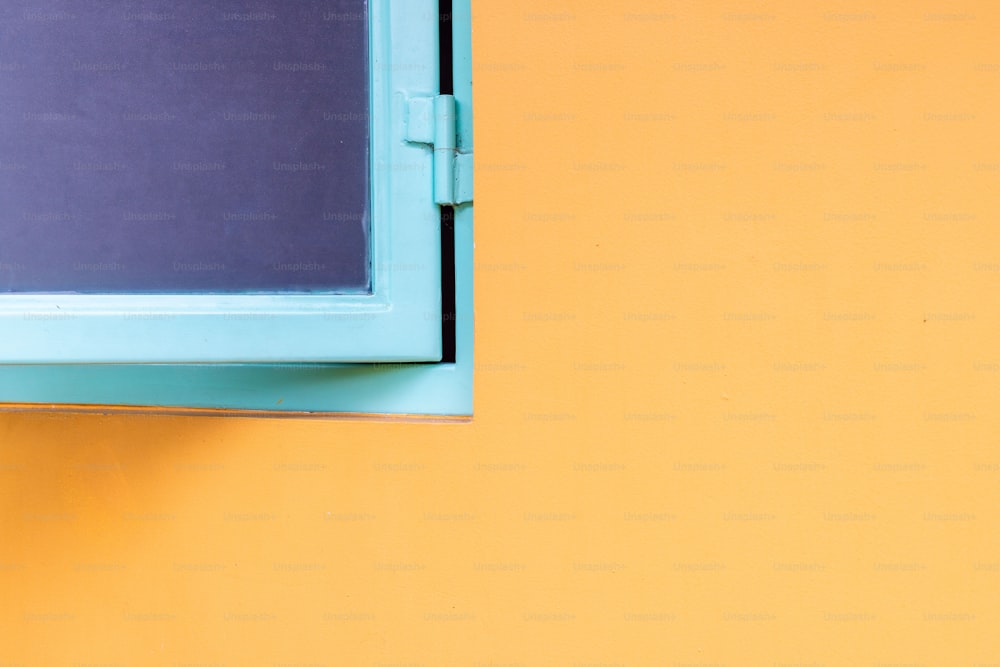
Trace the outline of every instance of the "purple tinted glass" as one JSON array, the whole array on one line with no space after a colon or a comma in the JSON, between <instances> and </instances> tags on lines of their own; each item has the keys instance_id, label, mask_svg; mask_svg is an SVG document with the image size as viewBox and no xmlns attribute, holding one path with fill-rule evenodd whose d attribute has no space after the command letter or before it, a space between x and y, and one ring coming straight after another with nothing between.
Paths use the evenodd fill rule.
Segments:
<instances>
[{"instance_id":1,"label":"purple tinted glass","mask_svg":"<svg viewBox=\"0 0 1000 667\"><path fill-rule=\"evenodd\" d=\"M361 0L6 0L0 3L0 292L128 292L369 291L369 95L367 2Z\"/></svg>"}]
</instances>

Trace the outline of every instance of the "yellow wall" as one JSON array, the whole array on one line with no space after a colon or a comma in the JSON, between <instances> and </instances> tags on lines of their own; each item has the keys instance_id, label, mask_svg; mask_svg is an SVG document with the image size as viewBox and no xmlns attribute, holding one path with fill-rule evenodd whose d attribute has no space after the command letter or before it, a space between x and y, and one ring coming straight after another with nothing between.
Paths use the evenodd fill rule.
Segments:
<instances>
[{"instance_id":1,"label":"yellow wall","mask_svg":"<svg viewBox=\"0 0 1000 667\"><path fill-rule=\"evenodd\" d=\"M468 425L36 414L0 414L0 665L566 665L983 665L1000 663L997 418L1000 161L1000 56L995 45L1000 7L989 2L722 2L475 1L474 27L477 122L477 417Z\"/></svg>"}]
</instances>

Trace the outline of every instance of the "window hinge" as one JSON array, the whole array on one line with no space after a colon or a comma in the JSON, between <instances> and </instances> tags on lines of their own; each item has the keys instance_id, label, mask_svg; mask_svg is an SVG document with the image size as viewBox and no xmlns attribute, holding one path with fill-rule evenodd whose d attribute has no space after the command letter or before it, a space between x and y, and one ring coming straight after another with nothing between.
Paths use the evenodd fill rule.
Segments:
<instances>
[{"instance_id":1,"label":"window hinge","mask_svg":"<svg viewBox=\"0 0 1000 667\"><path fill-rule=\"evenodd\" d=\"M442 205L455 205L473 201L473 153L463 152L457 144L458 136L457 131L458 113L455 98L451 95L439 95L432 97L415 97L407 99L407 113L405 138L407 142L429 144L433 150L433 194L435 203Z\"/></svg>"}]
</instances>

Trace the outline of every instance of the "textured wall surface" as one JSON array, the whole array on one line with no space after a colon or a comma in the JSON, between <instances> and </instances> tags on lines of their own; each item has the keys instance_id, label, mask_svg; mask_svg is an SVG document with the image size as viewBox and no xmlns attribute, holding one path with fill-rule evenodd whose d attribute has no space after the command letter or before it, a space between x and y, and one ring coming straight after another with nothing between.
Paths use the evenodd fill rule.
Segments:
<instances>
[{"instance_id":1,"label":"textured wall surface","mask_svg":"<svg viewBox=\"0 0 1000 667\"><path fill-rule=\"evenodd\" d=\"M475 421L465 425L117 416L0 415L0 665L437 665L542 667L728 665L996 665L1000 563L1000 452L997 448L1000 127L1000 56L994 43L1000 10L984 2L550 2L475 2L477 204L477 367Z\"/></svg>"}]
</instances>

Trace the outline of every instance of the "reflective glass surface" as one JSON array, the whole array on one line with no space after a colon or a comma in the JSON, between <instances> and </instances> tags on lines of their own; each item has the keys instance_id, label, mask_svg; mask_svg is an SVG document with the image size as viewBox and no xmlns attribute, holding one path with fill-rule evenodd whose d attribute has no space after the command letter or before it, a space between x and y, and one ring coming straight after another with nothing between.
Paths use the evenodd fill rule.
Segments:
<instances>
[{"instance_id":1,"label":"reflective glass surface","mask_svg":"<svg viewBox=\"0 0 1000 667\"><path fill-rule=\"evenodd\" d=\"M369 117L368 26L366 0L4 0L0 5L0 292L183 293L299 291L368 292L370 288Z\"/></svg>"}]
</instances>

